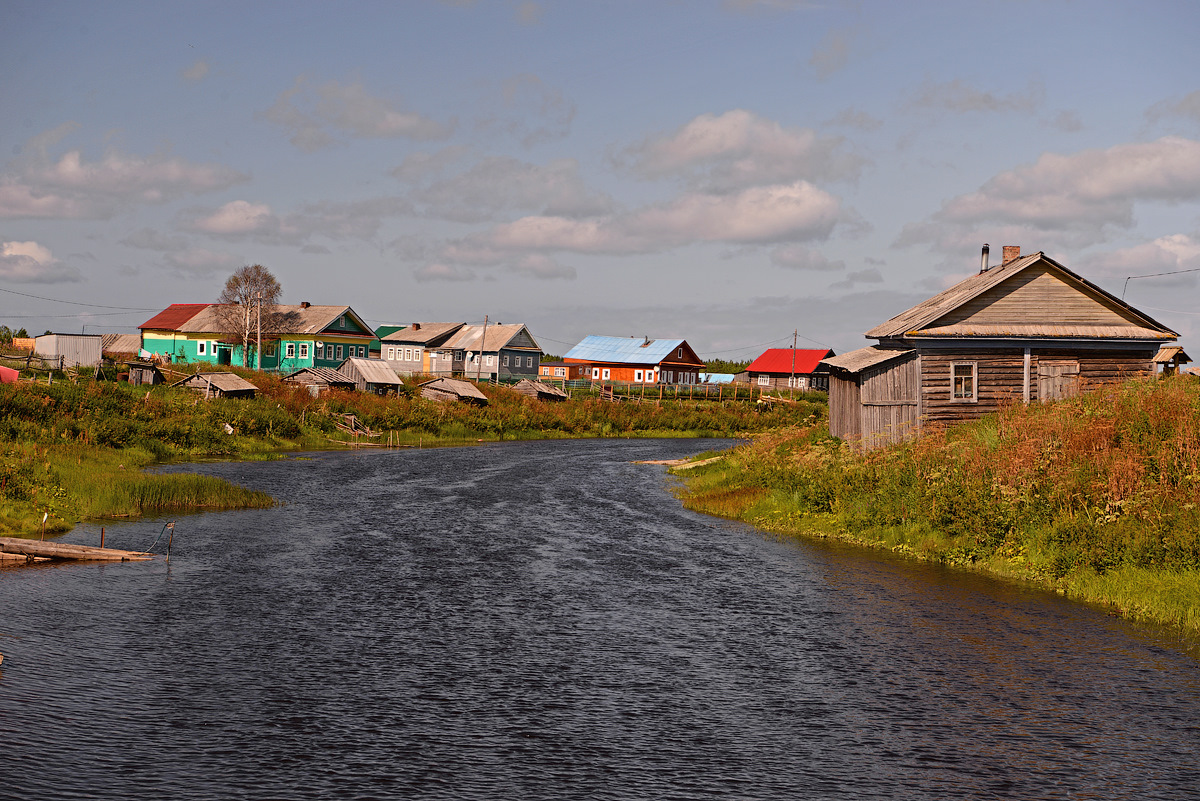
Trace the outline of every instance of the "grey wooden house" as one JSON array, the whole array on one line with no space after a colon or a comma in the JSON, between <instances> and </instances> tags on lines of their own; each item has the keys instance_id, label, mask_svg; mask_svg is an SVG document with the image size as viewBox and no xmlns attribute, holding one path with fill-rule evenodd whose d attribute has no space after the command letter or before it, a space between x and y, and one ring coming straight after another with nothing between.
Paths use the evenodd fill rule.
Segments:
<instances>
[{"instance_id":1,"label":"grey wooden house","mask_svg":"<svg viewBox=\"0 0 1200 801\"><path fill-rule=\"evenodd\" d=\"M404 383L386 361L361 358L347 358L336 371L352 381L359 391L370 392L381 395L396 394Z\"/></svg>"},{"instance_id":2,"label":"grey wooden house","mask_svg":"<svg viewBox=\"0 0 1200 801\"><path fill-rule=\"evenodd\" d=\"M977 418L1012 402L1038 402L1070 397L1090 388L1155 373L1154 357L1163 344L1178 339L1174 332L1040 252L1021 257L1019 247L1006 246L1001 266L988 267L986 245L980 272L865 333L879 344L823 360L830 369L830 432L870 449L916 435L923 428Z\"/></svg>"}]
</instances>

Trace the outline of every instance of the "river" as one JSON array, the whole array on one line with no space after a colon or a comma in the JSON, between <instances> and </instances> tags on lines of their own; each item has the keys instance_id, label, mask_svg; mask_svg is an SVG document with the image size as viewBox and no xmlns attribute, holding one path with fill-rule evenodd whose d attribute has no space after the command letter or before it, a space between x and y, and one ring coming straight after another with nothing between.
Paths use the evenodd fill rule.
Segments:
<instances>
[{"instance_id":1,"label":"river","mask_svg":"<svg viewBox=\"0 0 1200 801\"><path fill-rule=\"evenodd\" d=\"M270 492L286 503L274 509L180 516L169 562L21 566L0 571L0 797L28 799L944 799L967 798L1175 799L1200 797L1200 662L1166 636L1033 589L839 546L769 540L751 528L682 510L663 468L632 461L690 455L715 444L696 440L593 440L503 444L467 448L319 453L277 462L186 465ZM107 527L107 545L141 549L155 539L164 521L145 520ZM95 545L100 529L87 524L64 539Z\"/></svg>"}]
</instances>

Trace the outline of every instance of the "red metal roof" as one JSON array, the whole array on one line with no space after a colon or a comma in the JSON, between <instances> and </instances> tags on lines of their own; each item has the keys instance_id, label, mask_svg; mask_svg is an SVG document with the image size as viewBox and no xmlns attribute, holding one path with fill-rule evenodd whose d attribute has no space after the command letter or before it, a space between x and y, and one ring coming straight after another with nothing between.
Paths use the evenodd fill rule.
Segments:
<instances>
[{"instance_id":1,"label":"red metal roof","mask_svg":"<svg viewBox=\"0 0 1200 801\"><path fill-rule=\"evenodd\" d=\"M819 362L823 359L834 355L831 349L769 349L748 366L747 372L778 373L790 374L793 370L792 354L795 354L794 373L799 374L808 374L814 372Z\"/></svg>"},{"instance_id":2,"label":"red metal roof","mask_svg":"<svg viewBox=\"0 0 1200 801\"><path fill-rule=\"evenodd\" d=\"M141 325L139 329L167 330L176 331L189 320L201 311L207 308L210 304L203 303L199 304L173 304Z\"/></svg>"}]
</instances>

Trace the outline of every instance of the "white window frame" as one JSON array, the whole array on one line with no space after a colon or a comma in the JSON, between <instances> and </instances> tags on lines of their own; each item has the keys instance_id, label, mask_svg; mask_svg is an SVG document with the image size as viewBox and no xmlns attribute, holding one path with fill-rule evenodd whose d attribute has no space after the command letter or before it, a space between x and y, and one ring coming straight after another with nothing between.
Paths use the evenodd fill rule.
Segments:
<instances>
[{"instance_id":1,"label":"white window frame","mask_svg":"<svg viewBox=\"0 0 1200 801\"><path fill-rule=\"evenodd\" d=\"M634 372L634 382L643 382L643 370L635 369Z\"/></svg>"},{"instance_id":2,"label":"white window frame","mask_svg":"<svg viewBox=\"0 0 1200 801\"><path fill-rule=\"evenodd\" d=\"M413 361L413 352L411 348L404 348L404 361Z\"/></svg>"},{"instance_id":3,"label":"white window frame","mask_svg":"<svg viewBox=\"0 0 1200 801\"><path fill-rule=\"evenodd\" d=\"M341 360L343 356L343 344L336 344L336 359Z\"/></svg>"},{"instance_id":4,"label":"white window frame","mask_svg":"<svg viewBox=\"0 0 1200 801\"><path fill-rule=\"evenodd\" d=\"M604 368L602 371L602 380L610 380L611 372L609 368Z\"/></svg>"},{"instance_id":5,"label":"white window frame","mask_svg":"<svg viewBox=\"0 0 1200 801\"><path fill-rule=\"evenodd\" d=\"M203 356L207 355L206 351L207 341L197 341L197 353L199 356Z\"/></svg>"},{"instance_id":6,"label":"white window frame","mask_svg":"<svg viewBox=\"0 0 1200 801\"><path fill-rule=\"evenodd\" d=\"M566 377L566 368L558 367L554 369L554 377Z\"/></svg>"},{"instance_id":7,"label":"white window frame","mask_svg":"<svg viewBox=\"0 0 1200 801\"><path fill-rule=\"evenodd\" d=\"M761 386L770 386L770 377L765 374L759 374L757 377L757 384Z\"/></svg>"},{"instance_id":8,"label":"white window frame","mask_svg":"<svg viewBox=\"0 0 1200 801\"><path fill-rule=\"evenodd\" d=\"M950 398L952 402L963 403L978 403L978 362L950 362ZM962 382L969 379L970 385L969 394ZM965 373L969 369L969 376Z\"/></svg>"},{"instance_id":9,"label":"white window frame","mask_svg":"<svg viewBox=\"0 0 1200 801\"><path fill-rule=\"evenodd\" d=\"M592 368L592 379L597 381L600 377L600 368Z\"/></svg>"},{"instance_id":10,"label":"white window frame","mask_svg":"<svg viewBox=\"0 0 1200 801\"><path fill-rule=\"evenodd\" d=\"M300 343L299 348L299 358L303 359L307 359L309 355L309 343Z\"/></svg>"},{"instance_id":11,"label":"white window frame","mask_svg":"<svg viewBox=\"0 0 1200 801\"><path fill-rule=\"evenodd\" d=\"M677 358L683 359L683 350L681 347L677 349Z\"/></svg>"},{"instance_id":12,"label":"white window frame","mask_svg":"<svg viewBox=\"0 0 1200 801\"><path fill-rule=\"evenodd\" d=\"M396 348L393 346L389 346L388 351L388 355L387 360L391 361L395 360L395 354Z\"/></svg>"},{"instance_id":13,"label":"white window frame","mask_svg":"<svg viewBox=\"0 0 1200 801\"><path fill-rule=\"evenodd\" d=\"M493 367L495 362L495 356L491 354L484 356L484 365L487 367Z\"/></svg>"},{"instance_id":14,"label":"white window frame","mask_svg":"<svg viewBox=\"0 0 1200 801\"><path fill-rule=\"evenodd\" d=\"M534 357L532 356L528 356L527 359L527 367L533 367L534 365Z\"/></svg>"},{"instance_id":15,"label":"white window frame","mask_svg":"<svg viewBox=\"0 0 1200 801\"><path fill-rule=\"evenodd\" d=\"M296 343L292 342L287 342L285 346L285 358L290 359L295 359L295 347Z\"/></svg>"}]
</instances>

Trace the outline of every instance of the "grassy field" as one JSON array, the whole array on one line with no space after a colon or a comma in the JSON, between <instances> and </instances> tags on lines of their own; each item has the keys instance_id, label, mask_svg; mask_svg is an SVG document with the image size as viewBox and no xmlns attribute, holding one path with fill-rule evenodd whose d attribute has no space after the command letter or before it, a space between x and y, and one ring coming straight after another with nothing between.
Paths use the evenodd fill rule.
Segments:
<instances>
[{"instance_id":1,"label":"grassy field","mask_svg":"<svg viewBox=\"0 0 1200 801\"><path fill-rule=\"evenodd\" d=\"M1132 382L1055 404L1016 406L981 421L932 433L917 441L861 455L828 435L820 423L763 434L719 463L687 471L682 497L690 509L745 521L782 536L831 536L957 566L1040 583L1078 599L1102 604L1127 617L1156 621L1200 637L1200 383L1188 375L1168 380Z\"/></svg>"},{"instance_id":2,"label":"grassy field","mask_svg":"<svg viewBox=\"0 0 1200 801\"><path fill-rule=\"evenodd\" d=\"M260 388L259 397L249 400L204 399L192 391L165 387L132 387L122 382L59 379L54 382L0 385L0 534L31 535L40 530L43 515L48 513L47 532L63 532L79 520L170 511L259 507L273 503L271 498L215 479L181 474L159 475L142 473L142 467L158 462L199 458L274 458L281 453L355 446L437 446L519 439L599 437L729 437L824 418L822 397L814 394L788 404L672 399L661 402L613 403L586 396L559 403L539 402L502 387L484 387L490 401L485 407L427 401L407 385L397 398L353 392L332 392L316 398L273 375L239 371Z\"/></svg>"}]
</instances>

